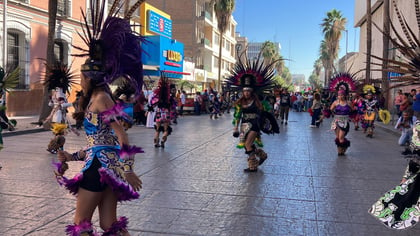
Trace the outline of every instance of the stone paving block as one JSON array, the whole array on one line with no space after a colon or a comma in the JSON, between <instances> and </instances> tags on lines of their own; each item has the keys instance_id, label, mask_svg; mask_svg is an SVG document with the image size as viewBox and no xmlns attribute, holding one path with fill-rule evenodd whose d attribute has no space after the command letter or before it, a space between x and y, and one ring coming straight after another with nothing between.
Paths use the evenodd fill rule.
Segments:
<instances>
[{"instance_id":1,"label":"stone paving block","mask_svg":"<svg viewBox=\"0 0 420 236\"><path fill-rule=\"evenodd\" d=\"M143 147L146 153L137 155L135 169L143 181L140 199L119 204L118 215L129 217L129 230L132 235L152 236L161 235L218 235L241 236L246 235L281 236L308 235L312 236L335 235L420 235L420 226L404 231L389 230L367 213L371 205L385 192L399 182L407 162L400 155L401 148L396 143L398 137L377 129L374 139L366 139L363 133L350 131L348 138L353 142L346 156L337 157L334 141L334 135L329 129L328 119L319 129L308 129L310 118L306 113L291 113L289 126L281 126L281 133L277 135L262 135L265 147L269 157L256 173L247 174L242 171L247 165L245 151L236 148L237 139L232 138L231 116L226 115L215 121L209 121L207 116L193 116L180 118L164 149L154 147L152 138L155 131L141 127L134 127L127 131L132 143ZM0 153L0 163L4 166L0 173L0 235L63 236L65 226L72 223L76 198L57 185L52 172L51 161L57 157L46 152L45 148L51 137L51 131L43 132L4 137L5 148ZM69 151L76 151L86 145L83 137L68 134L65 149ZM72 162L66 176L71 177L80 170L82 162ZM93 225L99 227L98 215L95 211Z\"/></svg>"}]
</instances>

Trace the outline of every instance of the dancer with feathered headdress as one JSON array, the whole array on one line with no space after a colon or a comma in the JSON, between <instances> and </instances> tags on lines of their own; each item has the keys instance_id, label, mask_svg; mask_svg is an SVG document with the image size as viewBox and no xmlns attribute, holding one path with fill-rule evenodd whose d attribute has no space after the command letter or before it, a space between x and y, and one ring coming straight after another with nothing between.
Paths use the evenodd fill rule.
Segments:
<instances>
[{"instance_id":1,"label":"dancer with feathered headdress","mask_svg":"<svg viewBox=\"0 0 420 236\"><path fill-rule=\"evenodd\" d=\"M154 146L164 148L168 137L172 132L171 121L175 119L174 112L171 113L172 107L171 91L169 77L168 79L162 71L161 76L159 80L157 88L153 91L153 97L151 101L151 104L154 110L155 114L154 120L155 124L154 127L155 131L154 140ZM159 136L161 132L163 133L161 140Z\"/></svg>"},{"instance_id":2,"label":"dancer with feathered headdress","mask_svg":"<svg viewBox=\"0 0 420 236\"><path fill-rule=\"evenodd\" d=\"M53 133L54 137L50 141L47 147L47 151L51 153L56 154L60 150L64 150L65 138L66 133L67 135L67 130L71 128L70 124L67 119L67 108L73 104L67 101L66 93L68 93L73 83L74 85L74 77L69 66L57 60L53 65L46 65L46 69L47 73L45 76L45 84L48 90L52 92L50 101L48 105L52 108L50 115L45 119L43 123L51 124L51 129Z\"/></svg>"},{"instance_id":3,"label":"dancer with feathered headdress","mask_svg":"<svg viewBox=\"0 0 420 236\"><path fill-rule=\"evenodd\" d=\"M127 229L128 220L124 217L117 218L117 202L138 199L142 183L134 171L135 154L143 152L141 148L129 145L128 136L118 119L125 116L123 105L116 103L112 96L109 85L117 78L124 77L130 82L135 90L135 94L140 94L143 82L141 55L142 51L141 44L144 39L133 31L129 21L131 15L143 0L139 1L125 13L124 19L117 16L119 10L126 1L116 0L111 7L106 19L104 19L104 11L107 1L93 0L90 3L88 16L82 11L84 21L82 39L87 44L87 48L76 47L84 52L76 56L88 56L88 58L81 67L81 83L83 92L78 108L72 117L83 122L87 138L87 148L71 154L63 151L58 152L58 159L62 162L56 164L57 180L73 194L77 196L74 224L67 226L66 231L68 235L76 236L81 235L96 235L91 222L95 209L99 207L99 223L104 232L102 235L130 235ZM66 168L65 161L85 161L82 171L70 180L63 175Z\"/></svg>"},{"instance_id":4,"label":"dancer with feathered headdress","mask_svg":"<svg viewBox=\"0 0 420 236\"><path fill-rule=\"evenodd\" d=\"M247 59L243 62L240 58L232 69L231 75L225 82L232 92L242 90L242 97L237 100L235 104L235 109L233 122L234 128L233 137L239 137L240 141L237 148L245 148L245 152L248 156L248 168L244 169L245 172L256 172L258 168L267 158L267 154L262 148L257 148L255 144L256 142L262 147L262 142L258 140L262 132L269 134L279 133L279 127L275 118L268 110L272 108L270 105L260 101L259 96L264 94L264 92L274 88L273 78L275 74L274 65L276 62L266 65L259 56L258 59L254 61Z\"/></svg>"},{"instance_id":5,"label":"dancer with feathered headdress","mask_svg":"<svg viewBox=\"0 0 420 236\"><path fill-rule=\"evenodd\" d=\"M370 137L371 138L373 137L374 129L375 128L374 123L376 119L376 115L378 111L379 107L378 100L373 96L376 92L376 90L374 86L370 85L364 85L363 88L364 97L362 105L364 114L362 121L362 127L365 133L367 133L366 137Z\"/></svg>"},{"instance_id":6,"label":"dancer with feathered headdress","mask_svg":"<svg viewBox=\"0 0 420 236\"><path fill-rule=\"evenodd\" d=\"M387 192L376 201L369 210L369 213L387 227L393 229L407 229L416 225L420 220L420 143L419 139L420 129L420 121L417 120L413 129L413 135L409 149L405 151L409 160L408 164L400 184ZM390 81L395 83L389 88L395 88L410 85L420 85L420 41L417 35L418 30L411 30L409 23L404 17L398 7L396 1L392 1L395 11L400 23L403 34L399 33L391 22L392 34L381 31L392 42L394 46L403 56L396 59L382 58L372 55L372 57L386 62L386 67L381 69L384 71L399 73L399 76L391 77ZM420 26L420 5L418 0L415 0L412 9L416 11L417 26ZM383 64L376 63L378 66Z\"/></svg>"},{"instance_id":7,"label":"dancer with feathered headdress","mask_svg":"<svg viewBox=\"0 0 420 236\"><path fill-rule=\"evenodd\" d=\"M19 80L19 67L18 67L10 73L6 73L2 67L0 67L0 152L3 148L2 130L4 129L8 129L10 131L14 130L14 128L17 124L16 120L12 119L9 119L6 114L6 92L8 92L10 88L11 89L15 88L18 84ZM0 170L2 168L1 164L0 166Z\"/></svg>"},{"instance_id":8,"label":"dancer with feathered headdress","mask_svg":"<svg viewBox=\"0 0 420 236\"><path fill-rule=\"evenodd\" d=\"M347 100L347 97L351 91L355 91L357 88L356 82L353 75L346 73L338 73L330 80L329 87L331 92L337 92L337 99L331 104L330 109L334 114L334 117L331 125L331 129L335 131L336 136L335 141L337 148L338 156L345 155L346 150L350 147L350 141L345 137L348 133L350 128L349 117L353 110L353 104Z\"/></svg>"}]
</instances>

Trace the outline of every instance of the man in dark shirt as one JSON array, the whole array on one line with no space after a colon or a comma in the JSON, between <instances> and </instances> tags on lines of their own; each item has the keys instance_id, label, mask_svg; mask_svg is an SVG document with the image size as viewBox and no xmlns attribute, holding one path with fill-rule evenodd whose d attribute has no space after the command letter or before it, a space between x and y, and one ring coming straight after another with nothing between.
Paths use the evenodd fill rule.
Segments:
<instances>
[{"instance_id":1,"label":"man in dark shirt","mask_svg":"<svg viewBox=\"0 0 420 236\"><path fill-rule=\"evenodd\" d=\"M290 95L287 90L288 89L283 89L280 95L280 114L281 124L285 123L286 126L288 123L288 118L289 112L291 105L291 100Z\"/></svg>"}]
</instances>

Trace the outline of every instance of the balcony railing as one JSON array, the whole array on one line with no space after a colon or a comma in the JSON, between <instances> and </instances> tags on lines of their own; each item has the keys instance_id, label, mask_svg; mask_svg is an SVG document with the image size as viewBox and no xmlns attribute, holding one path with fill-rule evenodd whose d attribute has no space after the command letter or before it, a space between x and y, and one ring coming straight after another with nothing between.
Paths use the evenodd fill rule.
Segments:
<instances>
[{"instance_id":1,"label":"balcony railing","mask_svg":"<svg viewBox=\"0 0 420 236\"><path fill-rule=\"evenodd\" d=\"M210 40L206 38L202 38L200 42L202 45L206 45L207 46L212 47L212 44Z\"/></svg>"}]
</instances>

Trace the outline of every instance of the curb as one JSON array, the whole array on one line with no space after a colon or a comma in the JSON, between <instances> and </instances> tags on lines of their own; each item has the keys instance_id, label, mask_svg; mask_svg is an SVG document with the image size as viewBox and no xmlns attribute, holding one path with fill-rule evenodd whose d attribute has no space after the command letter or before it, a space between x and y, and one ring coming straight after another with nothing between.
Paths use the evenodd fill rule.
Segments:
<instances>
[{"instance_id":1,"label":"curb","mask_svg":"<svg viewBox=\"0 0 420 236\"><path fill-rule=\"evenodd\" d=\"M48 131L43 128L35 128L31 129L17 130L14 131L4 132L2 134L3 137L8 137L13 136L26 134L35 133L46 131Z\"/></svg>"},{"instance_id":2,"label":"curb","mask_svg":"<svg viewBox=\"0 0 420 236\"><path fill-rule=\"evenodd\" d=\"M401 132L395 129L394 130L392 126L392 128L386 127L382 125L375 124L375 126L383 130L388 133L392 134L396 136L401 136Z\"/></svg>"}]
</instances>

